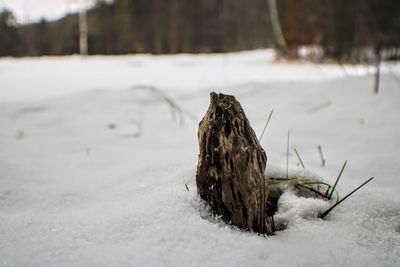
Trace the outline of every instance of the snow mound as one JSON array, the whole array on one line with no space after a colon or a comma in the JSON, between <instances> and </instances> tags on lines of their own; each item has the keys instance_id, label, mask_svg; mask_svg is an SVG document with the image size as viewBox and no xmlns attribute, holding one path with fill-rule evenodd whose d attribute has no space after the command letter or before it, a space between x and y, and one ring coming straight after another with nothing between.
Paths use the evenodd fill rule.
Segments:
<instances>
[{"instance_id":1,"label":"snow mound","mask_svg":"<svg viewBox=\"0 0 400 267\"><path fill-rule=\"evenodd\" d=\"M278 211L275 215L275 220L279 223L283 223L290 226L301 220L306 219L317 219L319 215L330 207L330 203L324 200L315 198L306 198L298 196L293 192L289 190L283 193L280 198L278 202Z\"/></svg>"}]
</instances>

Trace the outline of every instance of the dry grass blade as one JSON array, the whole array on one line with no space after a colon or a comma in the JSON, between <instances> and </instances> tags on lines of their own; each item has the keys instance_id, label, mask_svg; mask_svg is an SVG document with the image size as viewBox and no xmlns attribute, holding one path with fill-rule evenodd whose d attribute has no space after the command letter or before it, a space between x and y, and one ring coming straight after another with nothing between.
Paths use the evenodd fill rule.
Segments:
<instances>
[{"instance_id":1,"label":"dry grass blade","mask_svg":"<svg viewBox=\"0 0 400 267\"><path fill-rule=\"evenodd\" d=\"M313 193L317 196L320 196L322 198L324 197L323 193L322 193L315 189L311 187L307 187L307 186L300 184L298 184L294 186L299 187L300 187L304 189L308 190Z\"/></svg>"},{"instance_id":2,"label":"dry grass blade","mask_svg":"<svg viewBox=\"0 0 400 267\"><path fill-rule=\"evenodd\" d=\"M264 127L261 135L259 139L260 142L266 130L272 116L274 110L272 109L270 113L266 123Z\"/></svg>"},{"instance_id":3,"label":"dry grass blade","mask_svg":"<svg viewBox=\"0 0 400 267\"><path fill-rule=\"evenodd\" d=\"M299 161L303 168L304 170L305 168L305 167L302 160L301 159L301 158L297 150L296 149L295 147L294 149L295 153L298 158Z\"/></svg>"},{"instance_id":4,"label":"dry grass blade","mask_svg":"<svg viewBox=\"0 0 400 267\"><path fill-rule=\"evenodd\" d=\"M329 195L328 198L330 200L335 189L337 185L339 180L340 180L342 174L347 164L347 160L346 160L343 165L341 170L335 182Z\"/></svg>"},{"instance_id":5,"label":"dry grass blade","mask_svg":"<svg viewBox=\"0 0 400 267\"><path fill-rule=\"evenodd\" d=\"M326 163L326 161L324 157L322 152L322 148L321 145L318 145L318 149L321 160L321 164L323 168L324 167Z\"/></svg>"},{"instance_id":6,"label":"dry grass blade","mask_svg":"<svg viewBox=\"0 0 400 267\"><path fill-rule=\"evenodd\" d=\"M326 191L323 194L322 192L323 199L328 200L328 197L327 196L329 191L332 187L332 186L326 183L322 182L317 182L319 183L305 183L308 184L312 184L310 185L318 184L323 185L327 187ZM339 194L337 190L335 189L334 191L336 195L336 202L338 202L340 197L339 198Z\"/></svg>"},{"instance_id":7,"label":"dry grass blade","mask_svg":"<svg viewBox=\"0 0 400 267\"><path fill-rule=\"evenodd\" d=\"M324 212L318 217L322 219L324 218L336 207L340 204L346 199L361 188L373 179L375 177L372 177L366 181L351 192L342 199L335 204L330 208Z\"/></svg>"}]
</instances>

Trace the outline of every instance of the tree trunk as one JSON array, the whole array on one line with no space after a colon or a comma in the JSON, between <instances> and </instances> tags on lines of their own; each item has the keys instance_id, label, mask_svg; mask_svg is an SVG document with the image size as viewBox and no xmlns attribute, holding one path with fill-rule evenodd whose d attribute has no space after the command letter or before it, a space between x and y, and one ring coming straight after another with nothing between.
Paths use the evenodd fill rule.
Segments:
<instances>
[{"instance_id":1,"label":"tree trunk","mask_svg":"<svg viewBox=\"0 0 400 267\"><path fill-rule=\"evenodd\" d=\"M277 6L275 0L268 0L269 13L271 21L272 27L276 42L278 46L285 55L289 54L288 53L288 47L282 31L279 19Z\"/></svg>"},{"instance_id":2,"label":"tree trunk","mask_svg":"<svg viewBox=\"0 0 400 267\"><path fill-rule=\"evenodd\" d=\"M266 207L268 192L265 177L265 170L267 158L265 153L258 141L255 134L248 121L240 104L233 96L211 93L210 98L210 105L207 112L199 125L198 135L200 152L198 162L196 180L198 193L206 202L214 213L221 215L224 220L242 229L252 230L264 234L272 234L274 229L272 217Z\"/></svg>"},{"instance_id":3,"label":"tree trunk","mask_svg":"<svg viewBox=\"0 0 400 267\"><path fill-rule=\"evenodd\" d=\"M79 40L80 54L83 56L87 56L88 54L88 36L87 17L87 12L85 8L81 8L83 9L79 12Z\"/></svg>"}]
</instances>

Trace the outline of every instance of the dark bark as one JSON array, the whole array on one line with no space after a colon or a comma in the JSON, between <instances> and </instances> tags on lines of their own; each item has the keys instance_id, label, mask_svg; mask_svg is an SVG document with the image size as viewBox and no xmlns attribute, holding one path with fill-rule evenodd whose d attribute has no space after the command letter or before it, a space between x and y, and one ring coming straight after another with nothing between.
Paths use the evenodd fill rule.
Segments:
<instances>
[{"instance_id":1,"label":"dark bark","mask_svg":"<svg viewBox=\"0 0 400 267\"><path fill-rule=\"evenodd\" d=\"M233 96L211 93L209 109L200 123L198 133L200 152L198 162L196 180L198 193L206 202L214 213L221 215L224 220L242 229L251 230L264 234L273 234L273 221L267 205L268 189L265 178L265 170L267 158L265 153L258 141L255 134L248 121L240 104Z\"/></svg>"}]
</instances>

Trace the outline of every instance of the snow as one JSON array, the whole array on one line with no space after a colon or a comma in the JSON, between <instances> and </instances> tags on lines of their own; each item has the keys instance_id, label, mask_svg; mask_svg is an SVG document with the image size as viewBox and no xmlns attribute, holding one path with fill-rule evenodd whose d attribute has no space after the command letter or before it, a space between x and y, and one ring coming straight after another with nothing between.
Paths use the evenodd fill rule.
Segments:
<instances>
[{"instance_id":1,"label":"snow","mask_svg":"<svg viewBox=\"0 0 400 267\"><path fill-rule=\"evenodd\" d=\"M400 145L399 64L385 64L382 69L381 92L377 95L372 94L372 69L362 66L321 65L301 62L289 63L275 63L270 49L248 52L211 55L81 57L7 58L0 61L0 266L400 266L400 170L398 149ZM325 220L316 219L314 214L330 205L320 200L300 198L287 191L280 200L277 219L288 222L288 228L270 237L263 237L226 225L211 215L196 195L195 172L198 152L197 135L198 122L207 109L211 90L235 95L242 105L256 133L260 134L270 111L274 109L273 117L261 142L268 156L267 170L277 173L285 171L287 130L291 131L289 160L292 173L315 174L333 183L345 159L348 163L338 187L342 197L371 176L376 178L333 211ZM180 124L166 101L159 96L160 92L171 98L183 110L184 122ZM293 147L297 149L309 172L301 172ZM327 165L322 168L317 148L321 144ZM150 91L151 86L161 91Z\"/></svg>"}]
</instances>

